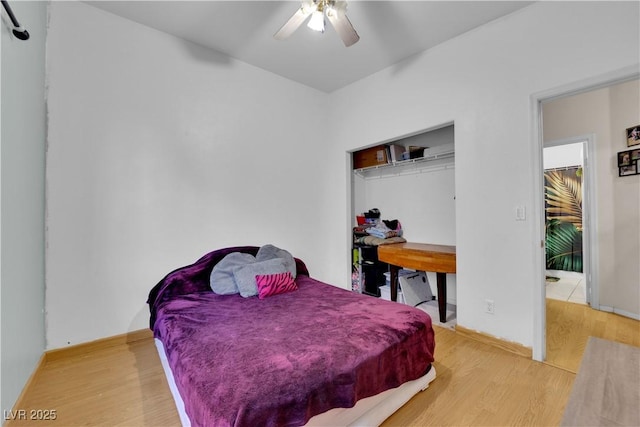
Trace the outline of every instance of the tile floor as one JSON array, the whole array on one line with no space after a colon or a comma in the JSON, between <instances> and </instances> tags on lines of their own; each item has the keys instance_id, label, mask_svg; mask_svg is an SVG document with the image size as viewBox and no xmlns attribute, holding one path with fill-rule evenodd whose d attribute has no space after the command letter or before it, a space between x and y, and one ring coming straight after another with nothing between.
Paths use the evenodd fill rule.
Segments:
<instances>
[{"instance_id":1,"label":"tile floor","mask_svg":"<svg viewBox=\"0 0 640 427\"><path fill-rule=\"evenodd\" d=\"M457 322L456 315L457 310L456 305L450 304L448 302L446 309L446 322L442 324L439 320L439 309L437 300L433 300L419 304L417 307L430 315L433 324L450 329L454 329ZM381 298L390 301L390 285L379 287L381 294ZM406 303L403 293L400 291L398 294L398 301L402 303Z\"/></svg>"},{"instance_id":2,"label":"tile floor","mask_svg":"<svg viewBox=\"0 0 640 427\"><path fill-rule=\"evenodd\" d=\"M586 304L586 295L584 275L582 273L551 270L547 270L546 275L559 278L559 281L546 281L546 297L548 298L582 304Z\"/></svg>"},{"instance_id":3,"label":"tile floor","mask_svg":"<svg viewBox=\"0 0 640 427\"><path fill-rule=\"evenodd\" d=\"M433 300L419 305L416 307L422 310L429 314L432 320L432 324L440 326L446 328L454 330L457 323L456 314L456 305L447 304L446 313L446 322L442 324L439 320L439 311L438 304L437 300Z\"/></svg>"}]
</instances>

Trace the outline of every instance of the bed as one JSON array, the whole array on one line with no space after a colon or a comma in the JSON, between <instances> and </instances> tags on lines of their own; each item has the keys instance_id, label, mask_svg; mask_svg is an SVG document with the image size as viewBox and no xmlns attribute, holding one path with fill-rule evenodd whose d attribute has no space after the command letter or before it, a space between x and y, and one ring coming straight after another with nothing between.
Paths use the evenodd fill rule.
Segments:
<instances>
[{"instance_id":1,"label":"bed","mask_svg":"<svg viewBox=\"0 0 640 427\"><path fill-rule=\"evenodd\" d=\"M326 284L311 277L303 261L294 257L295 290L265 297L216 294L211 287L212 270L232 252L257 256L262 249L253 245L216 250L205 255L193 264L175 270L164 277L149 293L150 322L160 357L183 425L204 426L273 426L379 424L435 378L435 370L432 365L435 345L430 316L419 309L355 293Z\"/></svg>"}]
</instances>

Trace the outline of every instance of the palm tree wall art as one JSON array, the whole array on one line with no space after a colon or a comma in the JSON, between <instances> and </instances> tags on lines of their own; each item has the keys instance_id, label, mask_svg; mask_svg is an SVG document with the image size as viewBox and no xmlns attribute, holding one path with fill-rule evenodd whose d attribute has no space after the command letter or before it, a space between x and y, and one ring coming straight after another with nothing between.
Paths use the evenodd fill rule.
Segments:
<instances>
[{"instance_id":1,"label":"palm tree wall art","mask_svg":"<svg viewBox=\"0 0 640 427\"><path fill-rule=\"evenodd\" d=\"M546 269L557 270L583 272L582 239L582 167L571 167L561 169L549 170L544 172L545 190L546 241Z\"/></svg>"}]
</instances>

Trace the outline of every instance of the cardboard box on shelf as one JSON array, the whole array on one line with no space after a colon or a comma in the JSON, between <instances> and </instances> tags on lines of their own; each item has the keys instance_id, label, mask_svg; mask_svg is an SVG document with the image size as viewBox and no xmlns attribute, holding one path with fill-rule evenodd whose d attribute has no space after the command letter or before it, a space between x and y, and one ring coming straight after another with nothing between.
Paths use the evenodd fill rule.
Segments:
<instances>
[{"instance_id":1,"label":"cardboard box on shelf","mask_svg":"<svg viewBox=\"0 0 640 427\"><path fill-rule=\"evenodd\" d=\"M403 153L407 150L404 146L392 144L389 147L390 157L390 161L393 163L403 160Z\"/></svg>"},{"instance_id":2,"label":"cardboard box on shelf","mask_svg":"<svg viewBox=\"0 0 640 427\"><path fill-rule=\"evenodd\" d=\"M358 169L386 164L389 163L388 147L384 145L381 145L354 152L353 155L353 168Z\"/></svg>"},{"instance_id":3,"label":"cardboard box on shelf","mask_svg":"<svg viewBox=\"0 0 640 427\"><path fill-rule=\"evenodd\" d=\"M424 151L424 149L429 147L413 146L409 146L409 153L410 159L414 159L423 157Z\"/></svg>"},{"instance_id":4,"label":"cardboard box on shelf","mask_svg":"<svg viewBox=\"0 0 640 427\"><path fill-rule=\"evenodd\" d=\"M430 157L437 156L454 153L455 149L453 143L450 143L429 148L425 148L423 154L424 157Z\"/></svg>"}]
</instances>

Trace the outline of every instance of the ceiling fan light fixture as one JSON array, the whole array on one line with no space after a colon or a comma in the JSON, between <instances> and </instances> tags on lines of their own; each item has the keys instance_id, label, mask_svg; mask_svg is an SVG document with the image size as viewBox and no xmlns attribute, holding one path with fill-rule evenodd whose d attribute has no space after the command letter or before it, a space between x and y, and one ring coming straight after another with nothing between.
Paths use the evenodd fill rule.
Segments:
<instances>
[{"instance_id":1,"label":"ceiling fan light fixture","mask_svg":"<svg viewBox=\"0 0 640 427\"><path fill-rule=\"evenodd\" d=\"M328 4L325 8L325 13L327 18L329 18L335 16L336 16L336 11L335 7L331 4Z\"/></svg>"},{"instance_id":2,"label":"ceiling fan light fixture","mask_svg":"<svg viewBox=\"0 0 640 427\"><path fill-rule=\"evenodd\" d=\"M301 6L287 22L274 34L274 38L278 40L283 40L290 36L294 31L308 19L309 19L307 26L312 30L324 33L326 25L325 19L329 21L347 48L357 42L360 38L351 23L346 14L347 4L347 0L301 0Z\"/></svg>"},{"instance_id":3,"label":"ceiling fan light fixture","mask_svg":"<svg viewBox=\"0 0 640 427\"><path fill-rule=\"evenodd\" d=\"M307 24L308 28L319 32L324 33L325 29L325 22L324 11L319 8L311 14L311 18Z\"/></svg>"}]
</instances>

